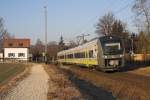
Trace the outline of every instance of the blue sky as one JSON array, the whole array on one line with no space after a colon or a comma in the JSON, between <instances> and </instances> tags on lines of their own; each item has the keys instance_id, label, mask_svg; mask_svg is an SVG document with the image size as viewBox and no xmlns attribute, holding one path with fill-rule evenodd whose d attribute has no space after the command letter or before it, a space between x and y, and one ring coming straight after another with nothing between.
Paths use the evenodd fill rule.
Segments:
<instances>
[{"instance_id":1,"label":"blue sky","mask_svg":"<svg viewBox=\"0 0 150 100\"><path fill-rule=\"evenodd\" d=\"M32 44L39 38L43 41L44 39L44 10L43 6L47 4L48 10L48 41L59 41L60 35L63 35L64 39L67 41L73 40L77 36L84 33L87 34L91 34L90 38L96 37L97 36L95 32L95 26L98 21L99 18L105 14L110 11L114 12L115 16L125 22L128 23L128 27L131 32L135 32L136 31L132 22L133 19L129 17L134 15L131 11L131 7L133 3L133 0L46 0L0 0L0 16L4 18L5 22L5 26L10 33L15 35L15 37L27 38L31 38Z\"/></svg>"}]
</instances>

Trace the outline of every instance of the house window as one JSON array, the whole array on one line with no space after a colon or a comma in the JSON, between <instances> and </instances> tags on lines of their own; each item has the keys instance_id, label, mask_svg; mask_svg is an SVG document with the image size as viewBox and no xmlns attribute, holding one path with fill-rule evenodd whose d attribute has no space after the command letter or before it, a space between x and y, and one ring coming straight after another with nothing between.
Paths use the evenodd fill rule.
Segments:
<instances>
[{"instance_id":1,"label":"house window","mask_svg":"<svg viewBox=\"0 0 150 100\"><path fill-rule=\"evenodd\" d=\"M15 53L8 53L8 57L15 57Z\"/></svg>"},{"instance_id":2,"label":"house window","mask_svg":"<svg viewBox=\"0 0 150 100\"><path fill-rule=\"evenodd\" d=\"M11 43L8 44L10 47L14 45Z\"/></svg>"},{"instance_id":3,"label":"house window","mask_svg":"<svg viewBox=\"0 0 150 100\"><path fill-rule=\"evenodd\" d=\"M22 47L23 45L23 43L19 43L19 46Z\"/></svg>"},{"instance_id":4,"label":"house window","mask_svg":"<svg viewBox=\"0 0 150 100\"><path fill-rule=\"evenodd\" d=\"M18 57L25 57L25 53L18 53Z\"/></svg>"}]
</instances>

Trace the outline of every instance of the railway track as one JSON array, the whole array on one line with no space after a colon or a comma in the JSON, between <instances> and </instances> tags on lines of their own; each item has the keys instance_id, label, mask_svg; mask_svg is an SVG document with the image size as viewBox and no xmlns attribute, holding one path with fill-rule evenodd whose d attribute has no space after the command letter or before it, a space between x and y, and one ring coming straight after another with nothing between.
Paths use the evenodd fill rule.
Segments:
<instances>
[{"instance_id":1,"label":"railway track","mask_svg":"<svg viewBox=\"0 0 150 100\"><path fill-rule=\"evenodd\" d=\"M133 99L146 100L150 100L150 77L141 75L134 74L129 72L118 72L106 73L94 70L90 70L86 68L82 68L77 66L71 66L66 65L68 66L60 66L60 68L68 72L73 74L73 75L81 80L83 80L90 83L91 84L95 85L94 86L103 88L108 91L113 93L112 94L117 98L122 99Z\"/></svg>"}]
</instances>

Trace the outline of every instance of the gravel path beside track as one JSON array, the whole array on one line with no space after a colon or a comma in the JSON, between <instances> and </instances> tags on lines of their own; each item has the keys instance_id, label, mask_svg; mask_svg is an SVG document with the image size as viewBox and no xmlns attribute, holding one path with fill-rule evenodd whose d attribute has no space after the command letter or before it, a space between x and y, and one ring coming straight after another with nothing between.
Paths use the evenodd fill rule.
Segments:
<instances>
[{"instance_id":1,"label":"gravel path beside track","mask_svg":"<svg viewBox=\"0 0 150 100\"><path fill-rule=\"evenodd\" d=\"M47 100L48 84L48 79L49 77L45 71L42 65L38 64L34 64L32 68L29 76L22 81L18 83L18 85L11 90L7 95L2 98L2 100Z\"/></svg>"}]
</instances>

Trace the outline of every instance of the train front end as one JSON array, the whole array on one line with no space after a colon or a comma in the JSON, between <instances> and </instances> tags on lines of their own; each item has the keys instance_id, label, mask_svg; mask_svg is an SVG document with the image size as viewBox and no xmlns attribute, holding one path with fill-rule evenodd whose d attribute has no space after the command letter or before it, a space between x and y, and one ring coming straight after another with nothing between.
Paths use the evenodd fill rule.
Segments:
<instances>
[{"instance_id":1,"label":"train front end","mask_svg":"<svg viewBox=\"0 0 150 100\"><path fill-rule=\"evenodd\" d=\"M121 39L115 36L103 36L105 37L101 37L100 40L100 46L101 44L100 49L101 49L99 55L100 55L99 64L102 68L103 69L106 71L109 71L118 70L122 67L124 66L124 51L123 44Z\"/></svg>"}]
</instances>

